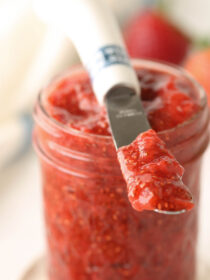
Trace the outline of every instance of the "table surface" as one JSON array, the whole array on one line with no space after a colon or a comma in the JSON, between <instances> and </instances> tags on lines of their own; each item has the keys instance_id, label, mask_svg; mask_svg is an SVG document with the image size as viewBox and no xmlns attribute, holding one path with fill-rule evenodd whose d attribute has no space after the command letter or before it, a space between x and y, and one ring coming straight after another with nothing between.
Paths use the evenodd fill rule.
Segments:
<instances>
[{"instance_id":1,"label":"table surface","mask_svg":"<svg viewBox=\"0 0 210 280\"><path fill-rule=\"evenodd\" d=\"M0 173L1 182L0 187L1 194L0 197L0 249L0 279L7 280L19 280L24 271L31 265L36 258L43 254L44 250L44 230L42 216L42 209L39 165L33 150L23 157L7 169ZM210 147L205 154L202 172L202 191L201 200L200 223L199 256L202 267L210 266L210 221L209 217L210 205L209 206L210 192L209 184L210 178ZM205 279L210 280L210 275Z\"/></svg>"}]
</instances>

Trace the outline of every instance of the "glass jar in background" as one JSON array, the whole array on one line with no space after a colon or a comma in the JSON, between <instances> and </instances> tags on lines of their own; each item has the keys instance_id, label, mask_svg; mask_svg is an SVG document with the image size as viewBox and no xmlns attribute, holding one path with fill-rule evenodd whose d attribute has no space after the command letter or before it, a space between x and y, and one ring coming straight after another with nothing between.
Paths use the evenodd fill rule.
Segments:
<instances>
[{"instance_id":1,"label":"glass jar in background","mask_svg":"<svg viewBox=\"0 0 210 280\"><path fill-rule=\"evenodd\" d=\"M185 169L184 183L191 189L196 207L191 211L180 215L166 215L148 211L138 212L131 207L127 197L126 185L122 176L113 142L111 137L91 134L76 130L58 122L49 115L45 108L45 100L54 81L39 96L35 109L35 118L34 143L40 159L42 175L48 253L47 255L50 280L140 280L194 280L196 276L196 254L198 215L200 184L200 172L202 156L208 144L208 134L209 114L204 91L186 73L175 67L154 62L135 60L134 65L135 69L148 69L154 71L162 71L173 75L186 82L186 86L190 86L196 94L202 109L188 121L172 129L162 131L158 133L159 137L165 141L168 147ZM70 70L65 76L58 78L83 74L85 70L81 67Z\"/></svg>"}]
</instances>

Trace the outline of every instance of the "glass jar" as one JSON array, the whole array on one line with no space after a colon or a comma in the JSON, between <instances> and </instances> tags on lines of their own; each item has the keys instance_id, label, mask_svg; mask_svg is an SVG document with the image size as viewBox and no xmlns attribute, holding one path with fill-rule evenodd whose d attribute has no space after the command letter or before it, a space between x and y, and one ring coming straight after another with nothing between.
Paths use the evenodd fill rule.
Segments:
<instances>
[{"instance_id":1,"label":"glass jar","mask_svg":"<svg viewBox=\"0 0 210 280\"><path fill-rule=\"evenodd\" d=\"M39 96L35 109L35 118L34 143L40 159L41 165L48 251L49 280L56 280L153 280L194 280L196 273L196 254L198 214L199 201L201 160L208 143L208 130L209 114L204 91L184 72L176 67L149 61L137 60L133 62L135 69L142 68L167 72L187 81L199 97L201 110L188 121L172 129L158 133L178 160L185 167L184 182L191 190L194 198L195 206L192 211L179 215L166 215L148 211L138 212L131 207L127 197L126 186L117 159L116 152L111 136L99 136L79 131L68 127L51 118L44 108L44 101L48 91L47 87ZM84 72L82 66L71 70L67 75L77 75Z\"/></svg>"}]
</instances>

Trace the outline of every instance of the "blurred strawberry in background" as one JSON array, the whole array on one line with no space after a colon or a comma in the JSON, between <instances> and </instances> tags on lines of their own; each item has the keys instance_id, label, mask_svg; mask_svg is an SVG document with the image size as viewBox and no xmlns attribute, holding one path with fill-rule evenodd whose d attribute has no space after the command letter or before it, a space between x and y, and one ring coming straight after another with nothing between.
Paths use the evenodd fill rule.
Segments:
<instances>
[{"instance_id":1,"label":"blurred strawberry in background","mask_svg":"<svg viewBox=\"0 0 210 280\"><path fill-rule=\"evenodd\" d=\"M156 59L161 60L167 62L178 64L182 63L188 51L191 44L190 39L171 23L161 14L157 11L149 10L140 13L127 24L124 29L124 34L127 47L129 53L131 57L137 58Z\"/></svg>"},{"instance_id":2,"label":"blurred strawberry in background","mask_svg":"<svg viewBox=\"0 0 210 280\"><path fill-rule=\"evenodd\" d=\"M202 85L206 92L208 97L208 103L210 107L210 48L206 48L206 49L196 51L190 54L186 60L184 65L185 69L189 71L196 80Z\"/></svg>"}]
</instances>

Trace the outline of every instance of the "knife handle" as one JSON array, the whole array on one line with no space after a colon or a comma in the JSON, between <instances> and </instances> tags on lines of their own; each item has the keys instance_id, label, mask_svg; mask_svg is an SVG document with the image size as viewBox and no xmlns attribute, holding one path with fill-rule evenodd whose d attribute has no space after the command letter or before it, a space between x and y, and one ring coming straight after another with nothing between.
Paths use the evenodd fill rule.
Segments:
<instances>
[{"instance_id":1,"label":"knife handle","mask_svg":"<svg viewBox=\"0 0 210 280\"><path fill-rule=\"evenodd\" d=\"M70 11L69 22L74 28L69 29L69 35L72 39L77 49L81 59L90 74L94 91L99 102L103 102L105 94L117 85L125 86L134 89L138 94L140 89L137 77L130 63L119 27L115 18L108 6L106 4L104 0L72 0L68 2L71 4Z\"/></svg>"},{"instance_id":2,"label":"knife handle","mask_svg":"<svg viewBox=\"0 0 210 280\"><path fill-rule=\"evenodd\" d=\"M92 81L93 89L99 102L103 102L105 94L117 85L125 86L133 89L138 93L140 89L137 77L131 65L126 51L124 45L123 39L118 25L114 16L106 3L106 0L52 0L36 0L35 4L35 9L41 18L49 23L59 27L61 29L71 38L79 54L82 61L89 73Z\"/></svg>"}]
</instances>

